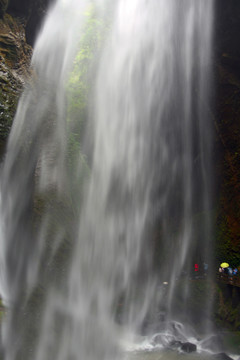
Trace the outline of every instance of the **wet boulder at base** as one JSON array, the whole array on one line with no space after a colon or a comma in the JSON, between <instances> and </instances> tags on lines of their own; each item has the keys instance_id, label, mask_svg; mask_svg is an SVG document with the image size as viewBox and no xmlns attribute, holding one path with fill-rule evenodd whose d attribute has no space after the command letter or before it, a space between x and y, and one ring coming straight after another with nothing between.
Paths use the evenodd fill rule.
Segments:
<instances>
[{"instance_id":1,"label":"wet boulder at base","mask_svg":"<svg viewBox=\"0 0 240 360\"><path fill-rule=\"evenodd\" d=\"M196 352L197 348L198 347L194 344L189 342L184 343L182 344L180 349L184 352L189 353Z\"/></svg>"}]
</instances>

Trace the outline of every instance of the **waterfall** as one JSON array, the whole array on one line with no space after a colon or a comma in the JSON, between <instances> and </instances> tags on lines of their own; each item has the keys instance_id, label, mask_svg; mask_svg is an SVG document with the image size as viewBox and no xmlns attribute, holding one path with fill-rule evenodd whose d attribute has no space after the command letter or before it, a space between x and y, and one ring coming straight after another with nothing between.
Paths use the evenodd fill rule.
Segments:
<instances>
[{"instance_id":1,"label":"waterfall","mask_svg":"<svg viewBox=\"0 0 240 360\"><path fill-rule=\"evenodd\" d=\"M107 1L58 0L50 10L35 46L32 62L32 77L21 98L14 121L1 174L1 294L8 309L2 332L4 354L6 359L120 359L124 357L122 350L124 339L130 339L133 334L143 334L152 325L160 322L160 315L164 313L164 331L169 332L169 323L176 321L191 323L191 316L186 315L188 308L189 280L181 289L183 302L180 308L176 303L180 274L190 274L195 263L211 263L211 223L210 219L211 191L211 120L209 113L211 82L211 49L213 1L207 0L119 0L111 4ZM91 26L99 21L104 29L99 47L93 50L85 81L88 85L85 114L80 108L72 119L68 109L78 94L74 87L67 85L78 60L78 53L89 25L87 15L89 8L94 8L95 16Z\"/></svg>"}]
</instances>

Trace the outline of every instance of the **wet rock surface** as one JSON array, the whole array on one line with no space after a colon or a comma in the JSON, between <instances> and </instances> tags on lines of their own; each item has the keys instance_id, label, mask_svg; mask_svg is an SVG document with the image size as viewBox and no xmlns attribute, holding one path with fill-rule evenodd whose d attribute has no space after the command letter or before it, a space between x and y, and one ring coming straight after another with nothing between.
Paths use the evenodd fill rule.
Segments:
<instances>
[{"instance_id":1,"label":"wet rock surface","mask_svg":"<svg viewBox=\"0 0 240 360\"><path fill-rule=\"evenodd\" d=\"M32 46L48 8L52 0L0 0L0 120L0 156L4 151L5 143L10 131L16 110L18 101L24 85L31 75L30 64L32 53Z\"/></svg>"},{"instance_id":2,"label":"wet rock surface","mask_svg":"<svg viewBox=\"0 0 240 360\"><path fill-rule=\"evenodd\" d=\"M3 17L0 20L0 116L1 120L0 125L0 146L6 139L9 133L16 109L18 100L25 82L30 75L29 67L32 51L31 46L26 43L25 34L25 25L23 20L19 19L15 19L10 15L5 13Z\"/></svg>"},{"instance_id":3,"label":"wet rock surface","mask_svg":"<svg viewBox=\"0 0 240 360\"><path fill-rule=\"evenodd\" d=\"M184 343L183 343L180 348L183 352L190 353L195 352L197 350L197 346L195 344L188 342Z\"/></svg>"},{"instance_id":4,"label":"wet rock surface","mask_svg":"<svg viewBox=\"0 0 240 360\"><path fill-rule=\"evenodd\" d=\"M51 3L53 3L53 0L21 0L21 2L18 0L8 0L7 12L16 17L20 17L26 19L26 39L29 44L32 45L34 44L37 34L41 26L43 20L46 14L48 8Z\"/></svg>"}]
</instances>

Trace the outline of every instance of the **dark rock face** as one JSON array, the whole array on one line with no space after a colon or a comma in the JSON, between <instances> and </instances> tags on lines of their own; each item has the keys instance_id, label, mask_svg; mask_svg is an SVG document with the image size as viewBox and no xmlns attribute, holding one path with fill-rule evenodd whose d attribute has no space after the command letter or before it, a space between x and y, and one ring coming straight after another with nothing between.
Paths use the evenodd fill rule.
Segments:
<instances>
[{"instance_id":1,"label":"dark rock face","mask_svg":"<svg viewBox=\"0 0 240 360\"><path fill-rule=\"evenodd\" d=\"M236 56L240 56L240 51L238 37L233 35L239 34L240 24L240 5L239 1L233 0L219 0L215 2L215 40L219 53L226 52Z\"/></svg>"},{"instance_id":2,"label":"dark rock face","mask_svg":"<svg viewBox=\"0 0 240 360\"><path fill-rule=\"evenodd\" d=\"M7 8L8 2L8 0L0 0L0 16L1 18L4 14Z\"/></svg>"},{"instance_id":3,"label":"dark rock face","mask_svg":"<svg viewBox=\"0 0 240 360\"><path fill-rule=\"evenodd\" d=\"M31 76L29 68L32 52L32 48L36 35L43 20L48 7L52 0L0 0L0 114L1 118L0 129L0 155L8 136L15 113L19 97L26 79Z\"/></svg>"},{"instance_id":4,"label":"dark rock face","mask_svg":"<svg viewBox=\"0 0 240 360\"><path fill-rule=\"evenodd\" d=\"M29 0L21 0L21 2L20 2L16 0L8 0L8 5L7 9L8 13L12 14L16 16L20 16L25 17L29 13L31 5L31 1Z\"/></svg>"},{"instance_id":5,"label":"dark rock face","mask_svg":"<svg viewBox=\"0 0 240 360\"><path fill-rule=\"evenodd\" d=\"M33 46L38 32L40 28L48 7L55 0L21 0L21 2L18 0L8 0L7 12L15 17L20 17L26 19L26 39L27 43Z\"/></svg>"},{"instance_id":6,"label":"dark rock face","mask_svg":"<svg viewBox=\"0 0 240 360\"><path fill-rule=\"evenodd\" d=\"M195 352L197 350L197 346L195 344L188 342L184 343L181 346L181 350L184 352L188 353Z\"/></svg>"},{"instance_id":7,"label":"dark rock face","mask_svg":"<svg viewBox=\"0 0 240 360\"><path fill-rule=\"evenodd\" d=\"M240 49L239 45L240 31L240 2L233 0L226 1L222 0L216 1L216 19L215 38L216 64L215 70L217 87L216 100L216 104L215 125L217 137L217 148L219 156L216 172L220 179L219 190L219 201L216 220L217 237L216 241L217 255L217 260L225 259L233 266L240 266L240 159L240 104L239 100L240 86Z\"/></svg>"},{"instance_id":8,"label":"dark rock face","mask_svg":"<svg viewBox=\"0 0 240 360\"><path fill-rule=\"evenodd\" d=\"M0 136L0 148L6 139L9 133L10 129L16 109L18 99L25 81L29 74L29 67L32 51L30 46L25 42L25 30L24 23L19 19L15 19L8 14L6 12L0 20L0 100L0 113L1 117Z\"/></svg>"}]
</instances>

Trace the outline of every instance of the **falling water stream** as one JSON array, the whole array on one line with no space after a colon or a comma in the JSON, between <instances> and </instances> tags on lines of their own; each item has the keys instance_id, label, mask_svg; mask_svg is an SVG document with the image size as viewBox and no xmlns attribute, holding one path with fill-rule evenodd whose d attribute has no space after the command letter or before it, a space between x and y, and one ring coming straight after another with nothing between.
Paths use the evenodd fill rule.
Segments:
<instances>
[{"instance_id":1,"label":"falling water stream","mask_svg":"<svg viewBox=\"0 0 240 360\"><path fill-rule=\"evenodd\" d=\"M198 330L193 326L196 321L189 311L189 280L194 262L211 264L211 227L210 214L211 182L211 120L209 114L211 82L211 49L213 0L119 0L112 3L101 0L91 2L96 17L106 28L101 44L93 52L93 58L88 70L89 89L84 124L76 139L74 131L82 121L82 112L76 113L73 126L69 118L69 105L78 95L77 90L68 95L68 84L88 25L86 14L90 6L87 0L58 0L50 10L36 43L32 61L32 76L20 100L11 133L1 175L1 293L8 310L2 330L3 353L6 359L56 359L151 359L179 359L183 356L179 350L166 350L173 341L190 341L198 345L198 351L188 359L200 358L203 338L196 336L210 331L208 317L212 305L206 301ZM75 149L73 159L70 149L73 134ZM200 233L195 226L195 218L199 219Z\"/></svg>"}]
</instances>

